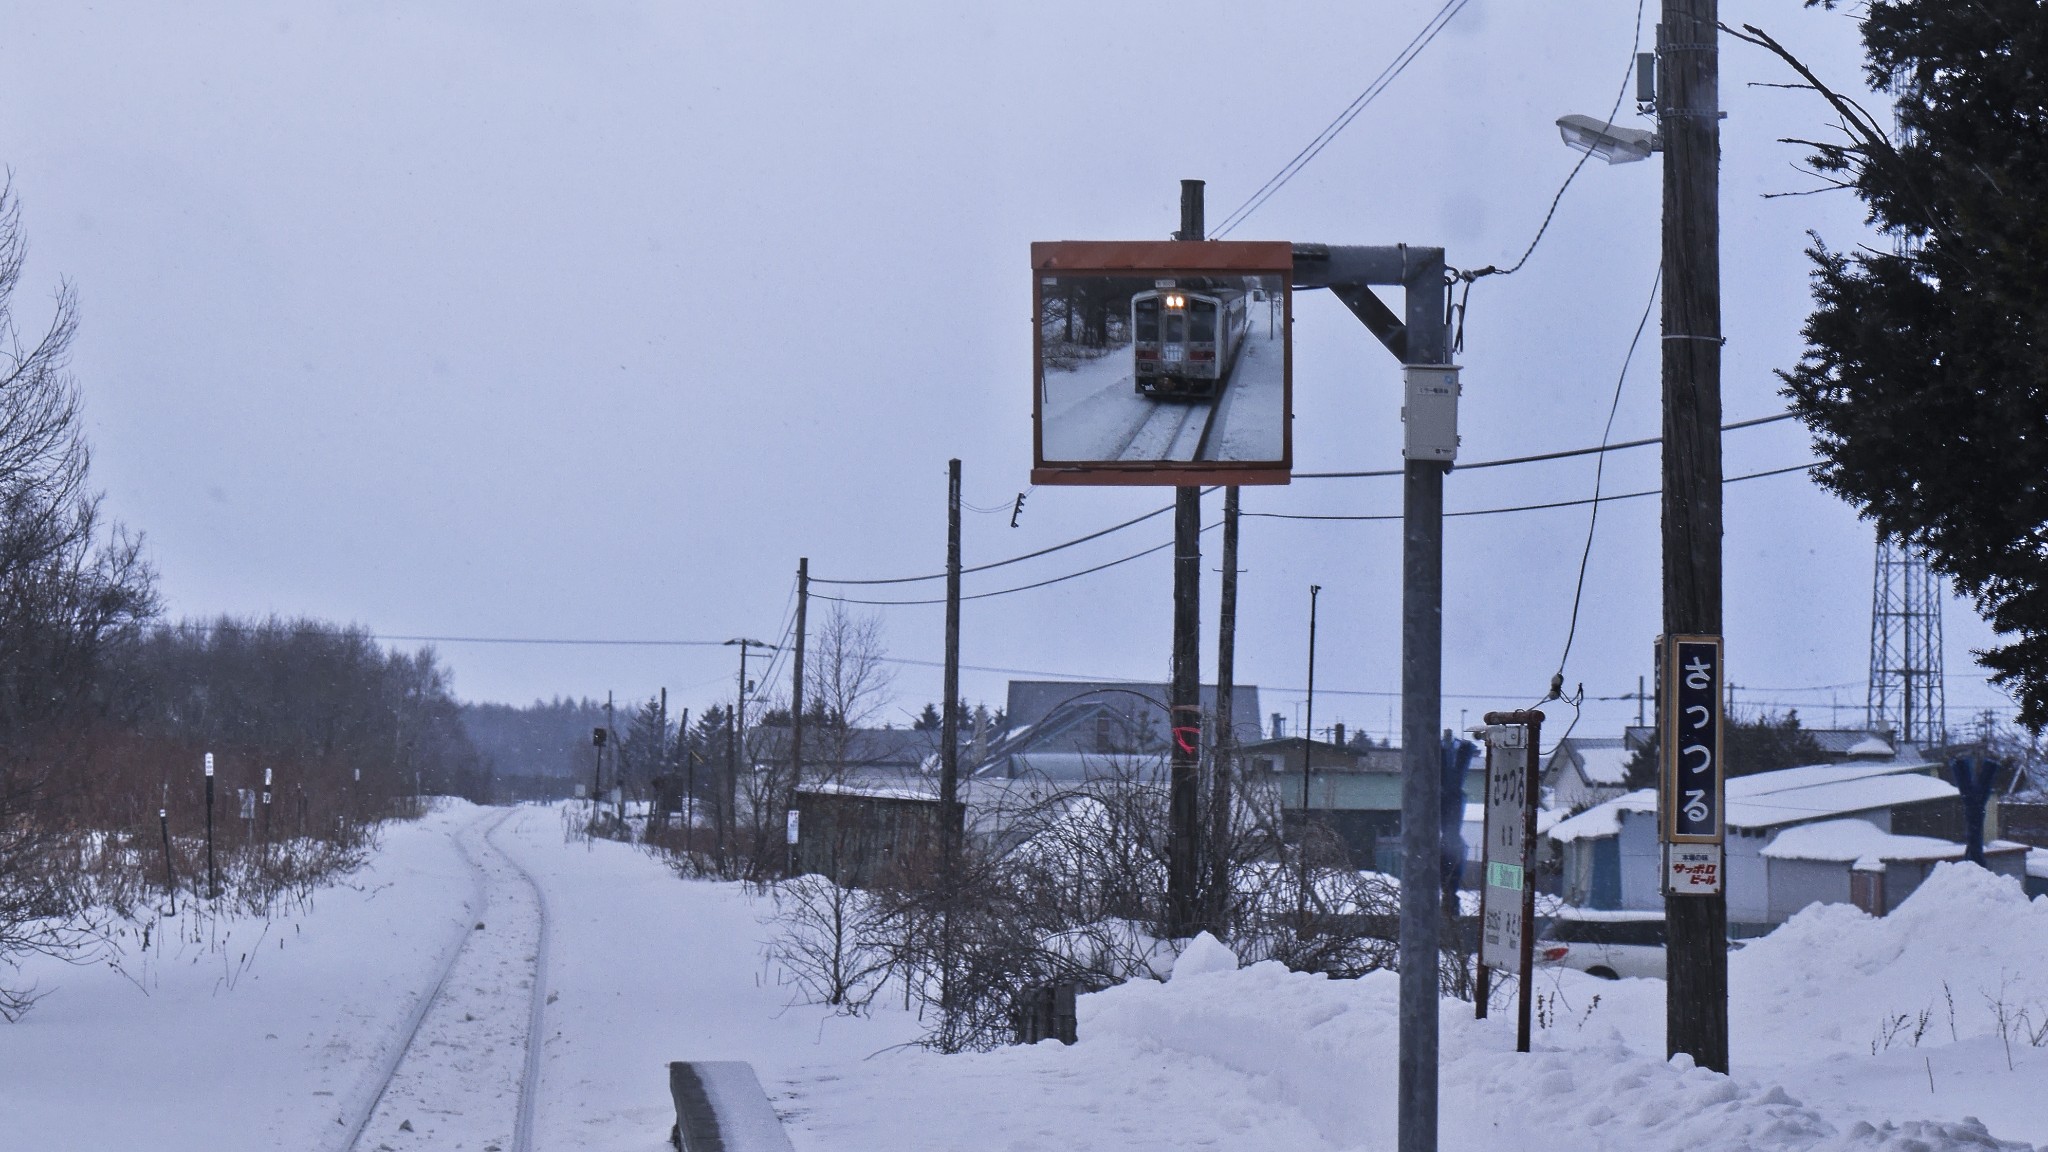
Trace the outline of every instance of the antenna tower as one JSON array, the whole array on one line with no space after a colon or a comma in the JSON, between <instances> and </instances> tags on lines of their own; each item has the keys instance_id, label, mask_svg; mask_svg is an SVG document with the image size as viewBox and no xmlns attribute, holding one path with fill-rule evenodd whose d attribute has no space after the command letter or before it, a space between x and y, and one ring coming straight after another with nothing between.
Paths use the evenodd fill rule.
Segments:
<instances>
[{"instance_id":1,"label":"antenna tower","mask_svg":"<svg viewBox=\"0 0 2048 1152\"><path fill-rule=\"evenodd\" d=\"M1924 747L1946 743L1945 697L1943 683L1941 602L1943 591L1940 580L1928 568L1924 554L1901 542L1880 538L1876 554L1871 632L1867 722L1871 730L1892 732L1895 740Z\"/></svg>"},{"instance_id":2,"label":"antenna tower","mask_svg":"<svg viewBox=\"0 0 2048 1152\"><path fill-rule=\"evenodd\" d=\"M1947 743L1943 669L1941 608L1943 587L1927 566L1925 553L1907 544L1880 534L1876 551L1866 723L1872 730L1893 732L1893 740L1926 748ZM1893 236L1895 254L1917 267L1920 245L1912 234L1902 231ZM1917 134L1902 123L1895 107L1895 138L1902 147L1918 143Z\"/></svg>"}]
</instances>

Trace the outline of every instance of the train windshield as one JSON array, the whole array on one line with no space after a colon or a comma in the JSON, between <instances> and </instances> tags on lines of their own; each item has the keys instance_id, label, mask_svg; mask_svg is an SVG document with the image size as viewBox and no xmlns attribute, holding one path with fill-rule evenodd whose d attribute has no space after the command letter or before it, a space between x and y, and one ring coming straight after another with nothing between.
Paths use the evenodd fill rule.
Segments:
<instances>
[{"instance_id":1,"label":"train windshield","mask_svg":"<svg viewBox=\"0 0 2048 1152\"><path fill-rule=\"evenodd\" d=\"M1213 303L1202 301L1192 301L1188 307L1189 340L1195 342L1214 342L1216 338L1216 309Z\"/></svg>"},{"instance_id":2,"label":"train windshield","mask_svg":"<svg viewBox=\"0 0 2048 1152\"><path fill-rule=\"evenodd\" d=\"M1183 314L1178 312L1170 312L1166 318L1166 327L1165 340L1169 343L1178 343L1185 340L1185 319Z\"/></svg>"},{"instance_id":3,"label":"train windshield","mask_svg":"<svg viewBox=\"0 0 2048 1152\"><path fill-rule=\"evenodd\" d=\"M1135 318L1135 340L1142 343L1156 343L1159 338L1159 303L1157 298L1140 300L1136 302L1134 310Z\"/></svg>"}]
</instances>

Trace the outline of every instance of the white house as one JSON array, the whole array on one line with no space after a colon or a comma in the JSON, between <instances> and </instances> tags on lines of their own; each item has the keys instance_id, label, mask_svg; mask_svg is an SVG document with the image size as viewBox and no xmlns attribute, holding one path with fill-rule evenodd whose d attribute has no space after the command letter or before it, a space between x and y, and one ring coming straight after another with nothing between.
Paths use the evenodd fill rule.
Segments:
<instances>
[{"instance_id":1,"label":"white house","mask_svg":"<svg viewBox=\"0 0 2048 1152\"><path fill-rule=\"evenodd\" d=\"M1559 742L1542 772L1541 785L1548 793L1546 806L1570 812L1581 811L1614 798L1627 791L1627 766L1643 742L1635 733L1649 733L1649 729L1633 729L1623 737L1566 737Z\"/></svg>"},{"instance_id":2,"label":"white house","mask_svg":"<svg viewBox=\"0 0 2048 1152\"><path fill-rule=\"evenodd\" d=\"M1916 759L1815 765L1734 778L1726 783L1727 831L1724 874L1731 930L1765 930L1813 899L1836 897L1806 891L1813 870L1788 863L1774 875L1766 851L1787 829L1847 819L1859 820L1882 836L1935 837L1949 842L1960 858L1961 806L1956 787L1934 775L1940 766ZM1647 789L1624 794L1559 823L1549 833L1563 860L1563 895L1568 903L1593 908L1653 910L1662 907L1656 792ZM1884 851L1910 847L1901 841L1879 846L1877 860L1887 860ZM1841 866L1845 885L1850 865ZM1889 893L1892 906L1903 896Z\"/></svg>"}]
</instances>

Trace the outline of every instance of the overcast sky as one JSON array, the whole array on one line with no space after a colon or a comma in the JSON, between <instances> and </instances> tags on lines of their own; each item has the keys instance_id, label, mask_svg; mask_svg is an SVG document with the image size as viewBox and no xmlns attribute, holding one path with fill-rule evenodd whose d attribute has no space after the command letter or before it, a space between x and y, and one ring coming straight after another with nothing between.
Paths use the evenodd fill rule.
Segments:
<instances>
[{"instance_id":1,"label":"overcast sky","mask_svg":"<svg viewBox=\"0 0 2048 1152\"><path fill-rule=\"evenodd\" d=\"M1242 202L1355 97L1439 7L1439 0L1284 4L477 3L22 5L0 31L0 142L33 247L23 311L68 278L84 301L75 363L110 511L145 534L172 615L304 613L401 636L707 641L783 635L799 555L822 577L917 576L943 566L946 459L964 459L969 564L1040 548L1170 501L1169 489L1040 488L1007 526L1030 464L1030 241L1165 237L1177 224L1178 180L1207 179L1212 223ZM1524 249L1573 160L1552 123L1563 112L1607 114L1636 46L1634 0L1541 4L1472 0L1419 60L1231 238L1442 246L1456 267L1509 263ZM1477 285L1466 326L1462 456L1469 461L1595 444L1658 263L1659 165L1595 163L1581 173L1525 271ZM1847 508L1796 473L1728 487L1725 542L1728 661L1740 705L1797 706L1810 723L1861 718L1868 656L1873 535ZM1858 203L1842 194L1764 199L1814 186L1780 137L1826 132L1813 95L1750 85L1788 78L1774 59L1723 37L1724 411L1732 421L1782 410L1773 373L1798 357L1810 228L1838 247L1866 239ZM1399 524L1244 521L1238 671L1273 711L1294 712L1304 678L1308 584L1323 586L1316 717L1386 734L1398 712ZM1445 721L1537 698L1560 661L1588 508L1451 519L1446 544ZM1170 650L1170 558L1163 552L1083 579L966 605L963 652L968 666L1163 680ZM1399 467L1398 365L1327 293L1296 299L1295 461L1305 471ZM730 691L732 648L439 643L461 696L478 701L655 691L697 708ZM1634 691L1659 622L1656 500L1603 507L1566 679L1596 698ZM1857 27L1848 17L1758 0L1723 0L1724 20L1760 22L1835 81L1858 79ZM1590 496L1593 459L1451 474L1447 506L1470 509ZM1244 491L1247 512L1398 512L1399 481L1357 478ZM1164 542L1164 517L1093 543L968 579L970 594L1057 576ZM1965 602L1946 611L1950 717L2004 702L1968 659L1991 636ZM1727 435L1730 476L1812 459L1799 426L1786 422ZM1621 392L1615 440L1657 434L1656 317ZM937 662L941 609L878 608L894 658ZM1607 492L1655 487L1654 448L1609 457ZM939 695L936 666L898 665L898 718ZM1215 535L1205 538L1205 679L1214 670ZM1589 701L1584 732L1613 733L1637 705ZM1005 674L968 671L968 696L999 702Z\"/></svg>"}]
</instances>

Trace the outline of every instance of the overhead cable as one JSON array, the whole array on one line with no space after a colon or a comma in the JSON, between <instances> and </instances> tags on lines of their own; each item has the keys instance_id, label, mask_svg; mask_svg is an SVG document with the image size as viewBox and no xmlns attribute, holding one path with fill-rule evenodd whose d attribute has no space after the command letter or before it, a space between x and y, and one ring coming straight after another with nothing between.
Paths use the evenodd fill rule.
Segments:
<instances>
[{"instance_id":1,"label":"overhead cable","mask_svg":"<svg viewBox=\"0 0 2048 1152\"><path fill-rule=\"evenodd\" d=\"M1470 0L1447 0L1443 5L1374 80L1308 144L1208 234L1211 240L1225 237L1275 194L1310 162L1401 74L1405 69L1467 4Z\"/></svg>"},{"instance_id":2,"label":"overhead cable","mask_svg":"<svg viewBox=\"0 0 2048 1152\"><path fill-rule=\"evenodd\" d=\"M1594 498L1585 498L1493 508L1447 511L1443 515L1447 518L1491 515L1580 506L1598 502L1608 502L1659 495L1662 488L1657 488ZM1299 514L1244 511L1240 516L1294 520L1333 521L1398 521L1404 519L1401 513L1375 514ZM1723 483L1732 483L1809 470L1824 465L1825 461L1812 462L1725 478Z\"/></svg>"}]
</instances>

